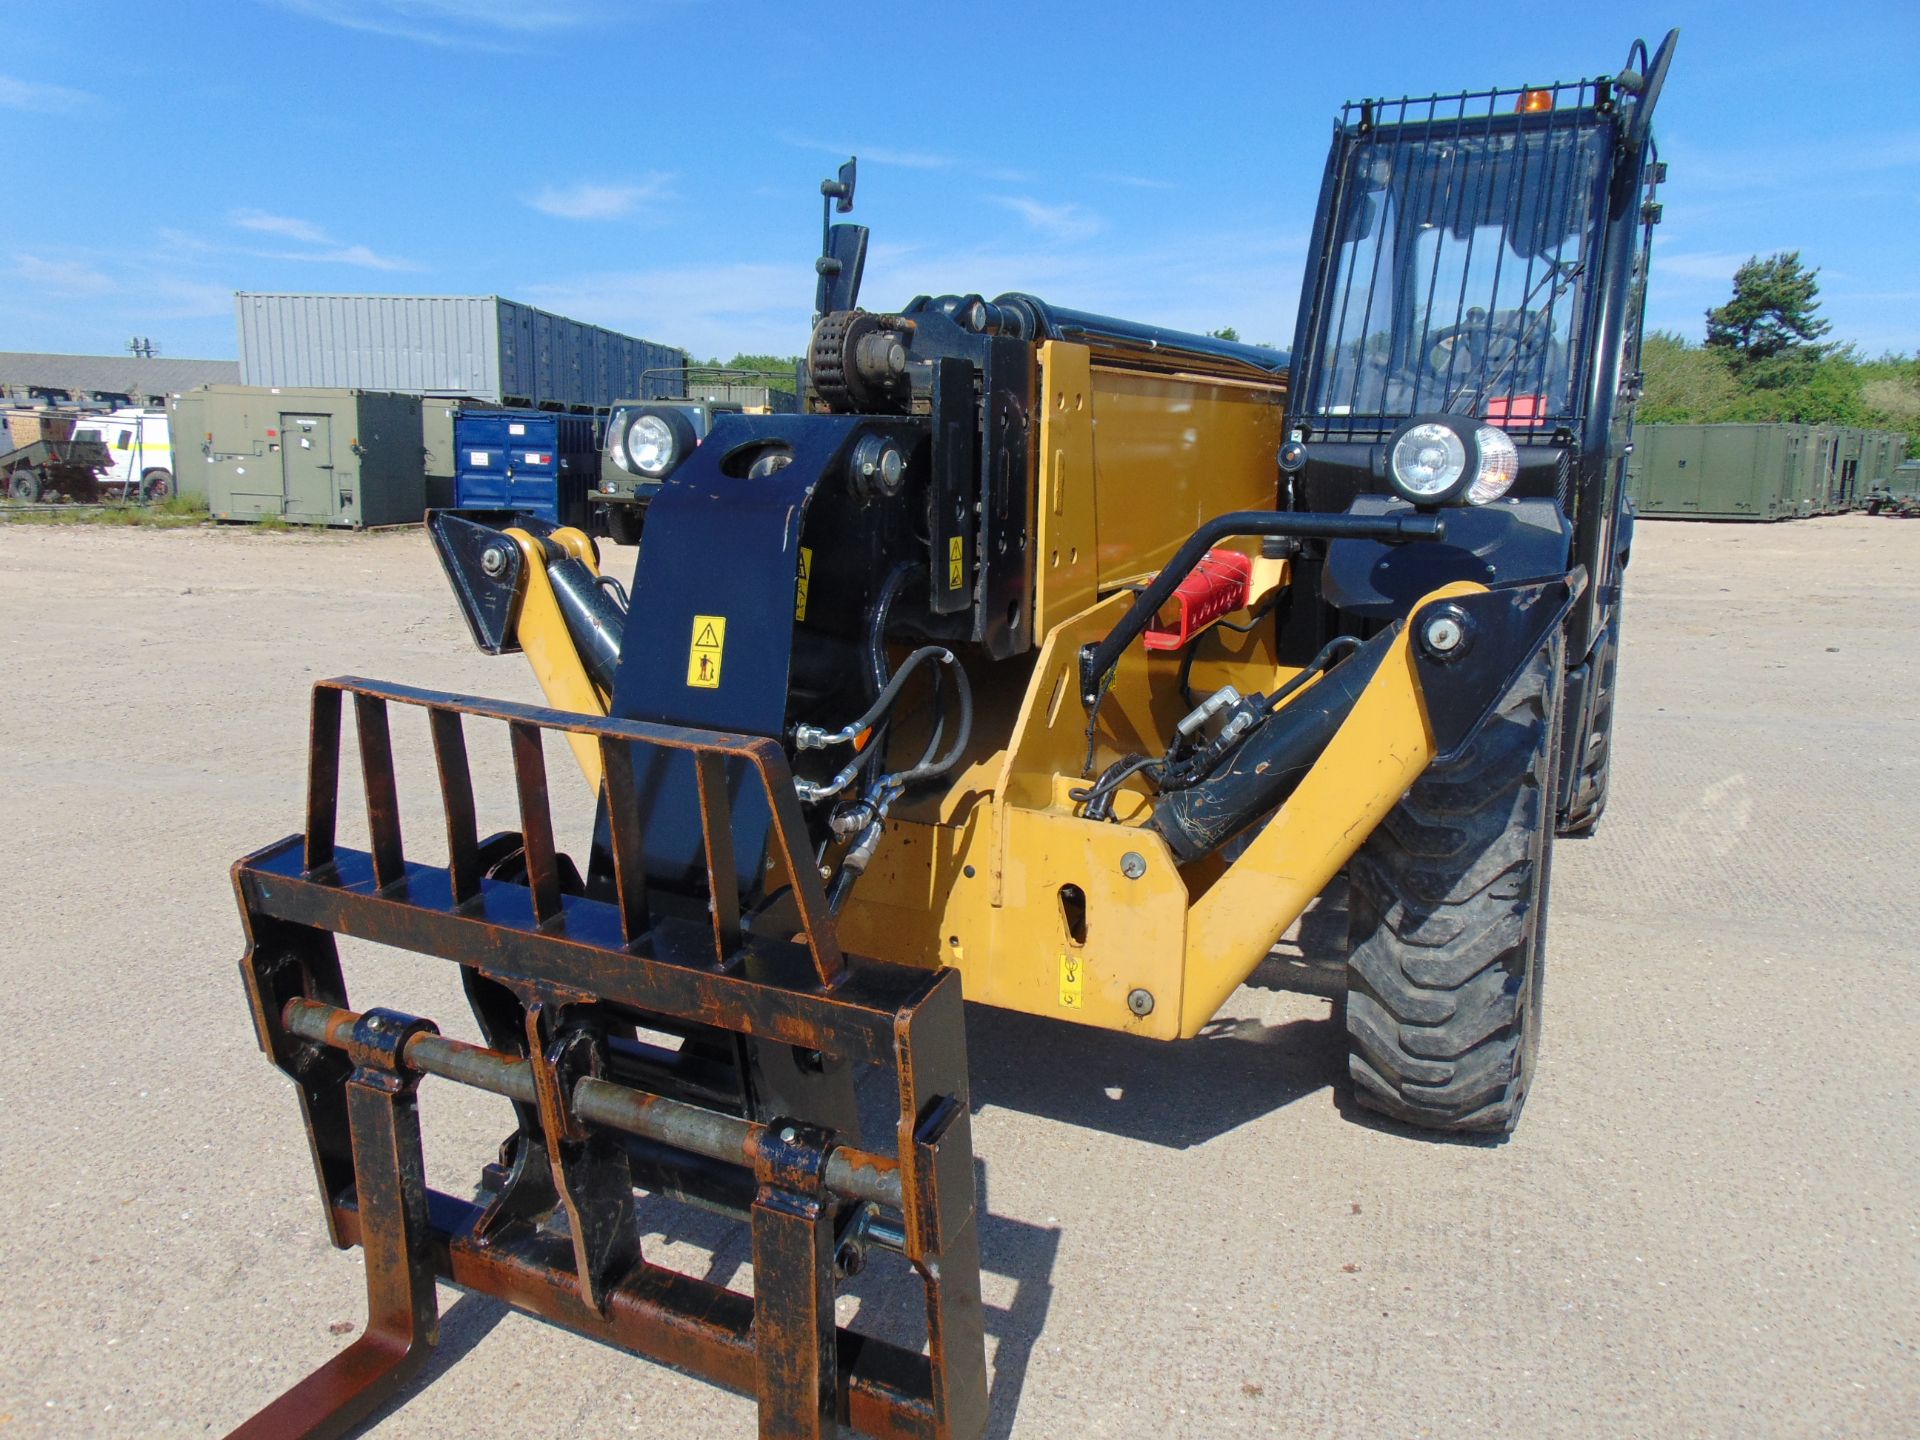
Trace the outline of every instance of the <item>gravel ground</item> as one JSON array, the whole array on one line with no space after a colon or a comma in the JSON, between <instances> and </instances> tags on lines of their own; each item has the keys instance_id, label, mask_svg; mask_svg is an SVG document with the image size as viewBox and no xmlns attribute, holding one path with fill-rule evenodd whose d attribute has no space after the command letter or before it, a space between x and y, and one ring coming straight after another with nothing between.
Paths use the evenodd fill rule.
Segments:
<instances>
[{"instance_id":1,"label":"gravel ground","mask_svg":"<svg viewBox=\"0 0 1920 1440\"><path fill-rule=\"evenodd\" d=\"M1543 1065L1521 1132L1502 1147L1433 1143L1355 1115L1328 1000L1255 978L1205 1039L1169 1048L979 1010L971 1018L995 1436L1909 1436L1919 1432L1920 942L1915 938L1920 760L1910 729L1920 708L1920 526L1856 517L1772 527L1643 524L1631 581L1612 807L1597 839L1559 847ZM0 977L21 1030L0 1052L0 1436L219 1434L342 1345L363 1315L359 1259L326 1246L293 1096L254 1048L235 968L241 942L225 868L299 823L307 683L349 672L506 698L538 698L526 667L473 652L422 537L0 528L0 602L10 620L0 698L7 884L0 891ZM441 1353L377 1436L751 1435L750 1403L449 1291ZM428 1170L455 1189L499 1137L503 1115L489 1098L427 1086ZM460 1025L451 967L348 951L358 996ZM722 1278L744 1272L737 1241L674 1247ZM480 767L481 795L509 804L505 769ZM425 761L403 748L403 787Z\"/></svg>"}]
</instances>

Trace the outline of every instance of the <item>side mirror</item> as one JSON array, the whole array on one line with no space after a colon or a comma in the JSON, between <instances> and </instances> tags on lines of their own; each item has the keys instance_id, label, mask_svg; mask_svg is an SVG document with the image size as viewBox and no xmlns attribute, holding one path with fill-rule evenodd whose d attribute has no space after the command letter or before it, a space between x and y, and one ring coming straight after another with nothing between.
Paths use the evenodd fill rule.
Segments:
<instances>
[{"instance_id":1,"label":"side mirror","mask_svg":"<svg viewBox=\"0 0 1920 1440\"><path fill-rule=\"evenodd\" d=\"M815 309L817 314L823 315L855 308L860 287L869 235L868 227L851 224L837 224L829 227L824 252L816 266L820 278L817 286Z\"/></svg>"},{"instance_id":2,"label":"side mirror","mask_svg":"<svg viewBox=\"0 0 1920 1440\"><path fill-rule=\"evenodd\" d=\"M841 214L849 213L853 210L857 170L857 157L853 157L839 167L837 178L823 181L821 185L821 192Z\"/></svg>"},{"instance_id":3,"label":"side mirror","mask_svg":"<svg viewBox=\"0 0 1920 1440\"><path fill-rule=\"evenodd\" d=\"M832 223L833 212L850 213L853 207L858 157L851 157L838 170L837 178L822 181L823 211L822 252L815 266L819 278L816 290L815 317L854 308L860 286L869 232L865 226Z\"/></svg>"}]
</instances>

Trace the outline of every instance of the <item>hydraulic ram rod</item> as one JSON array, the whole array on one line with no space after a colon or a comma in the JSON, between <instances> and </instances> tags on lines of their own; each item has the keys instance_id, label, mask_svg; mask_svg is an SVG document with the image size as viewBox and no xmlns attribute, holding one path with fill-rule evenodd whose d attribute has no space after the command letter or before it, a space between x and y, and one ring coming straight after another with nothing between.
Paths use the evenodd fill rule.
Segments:
<instances>
[{"instance_id":1,"label":"hydraulic ram rod","mask_svg":"<svg viewBox=\"0 0 1920 1440\"><path fill-rule=\"evenodd\" d=\"M720 1161L750 1166L764 1125L591 1077L582 1077L572 1091L572 1110L579 1119ZM419 1033L408 1040L403 1059L412 1069L532 1105L537 1103L534 1073L529 1060L430 1033ZM898 1210L904 1206L898 1165L892 1158L841 1145L830 1151L824 1177L827 1187L842 1196ZM298 997L288 1002L282 1019L288 1032L311 1042L345 1050L362 1013Z\"/></svg>"}]
</instances>

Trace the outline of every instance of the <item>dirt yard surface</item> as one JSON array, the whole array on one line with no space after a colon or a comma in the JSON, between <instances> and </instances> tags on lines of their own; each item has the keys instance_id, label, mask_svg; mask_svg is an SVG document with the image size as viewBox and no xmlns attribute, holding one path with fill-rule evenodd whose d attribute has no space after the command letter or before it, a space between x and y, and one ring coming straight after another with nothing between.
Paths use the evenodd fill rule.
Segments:
<instances>
[{"instance_id":1,"label":"dirt yard surface","mask_svg":"<svg viewBox=\"0 0 1920 1440\"><path fill-rule=\"evenodd\" d=\"M1598 837L1557 850L1542 1071L1519 1133L1503 1146L1439 1143L1366 1121L1352 1107L1332 1005L1263 970L1203 1039L1171 1048L978 1010L970 1021L995 1437L1888 1436L1920 1434L1920 824L1920 525L1860 517L1757 527L1643 523L1630 581L1612 807ZM345 672L519 700L539 698L525 665L474 651L423 537L0 528L0 770L5 774L0 976L13 1026L0 1052L0 1436L220 1434L349 1341L364 1317L360 1258L327 1246L293 1092L256 1051L236 970L242 942L226 867L299 826L308 683ZM407 1401L375 1420L378 1436L742 1436L755 1433L750 1402L445 1290L442 1346ZM430 1175L458 1190L506 1130L500 1103L432 1081L422 1093ZM451 965L347 950L356 1001L424 1013L470 1037ZM720 1230L665 1249L705 1274L745 1279L745 1246ZM424 800L425 736L403 753L402 802ZM501 823L512 797L504 765L475 767Z\"/></svg>"}]
</instances>

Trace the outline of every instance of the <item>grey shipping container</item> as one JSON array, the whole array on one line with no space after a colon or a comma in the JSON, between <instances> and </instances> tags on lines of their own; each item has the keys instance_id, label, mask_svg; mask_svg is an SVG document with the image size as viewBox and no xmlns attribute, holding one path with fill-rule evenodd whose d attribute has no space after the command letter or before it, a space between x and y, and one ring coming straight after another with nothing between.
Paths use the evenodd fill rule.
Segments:
<instances>
[{"instance_id":1,"label":"grey shipping container","mask_svg":"<svg viewBox=\"0 0 1920 1440\"><path fill-rule=\"evenodd\" d=\"M182 403L198 409L205 460L205 483L210 512L218 520L253 521L278 517L293 523L357 528L420 522L425 506L425 467L421 400L419 396L332 387L210 386L187 393Z\"/></svg>"},{"instance_id":2,"label":"grey shipping container","mask_svg":"<svg viewBox=\"0 0 1920 1440\"><path fill-rule=\"evenodd\" d=\"M464 396L495 404L592 411L637 394L643 372L685 365L686 354L677 348L627 336L498 297L278 294L243 292L235 296L242 383L252 386L351 388L432 396Z\"/></svg>"}]
</instances>

